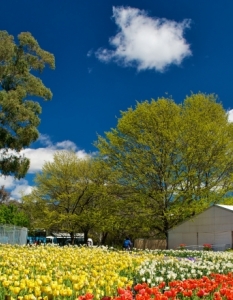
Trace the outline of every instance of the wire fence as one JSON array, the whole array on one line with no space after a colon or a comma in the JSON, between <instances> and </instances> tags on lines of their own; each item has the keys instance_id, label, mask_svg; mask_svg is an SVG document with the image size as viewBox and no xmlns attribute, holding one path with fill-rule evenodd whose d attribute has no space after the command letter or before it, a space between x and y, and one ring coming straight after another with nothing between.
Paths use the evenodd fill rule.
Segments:
<instances>
[{"instance_id":1,"label":"wire fence","mask_svg":"<svg viewBox=\"0 0 233 300\"><path fill-rule=\"evenodd\" d=\"M20 227L12 225L0 224L0 244L14 244L25 245L27 241L27 235L28 231L27 228L24 227Z\"/></svg>"}]
</instances>

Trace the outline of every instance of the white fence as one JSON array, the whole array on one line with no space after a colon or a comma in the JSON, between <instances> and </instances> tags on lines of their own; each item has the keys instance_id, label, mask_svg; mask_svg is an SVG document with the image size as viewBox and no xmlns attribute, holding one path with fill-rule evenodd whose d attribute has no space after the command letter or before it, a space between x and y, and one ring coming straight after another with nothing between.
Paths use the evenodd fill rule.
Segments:
<instances>
[{"instance_id":1,"label":"white fence","mask_svg":"<svg viewBox=\"0 0 233 300\"><path fill-rule=\"evenodd\" d=\"M14 244L25 245L27 241L27 232L28 232L27 228L23 227L20 227L12 225L0 224L0 244Z\"/></svg>"}]
</instances>

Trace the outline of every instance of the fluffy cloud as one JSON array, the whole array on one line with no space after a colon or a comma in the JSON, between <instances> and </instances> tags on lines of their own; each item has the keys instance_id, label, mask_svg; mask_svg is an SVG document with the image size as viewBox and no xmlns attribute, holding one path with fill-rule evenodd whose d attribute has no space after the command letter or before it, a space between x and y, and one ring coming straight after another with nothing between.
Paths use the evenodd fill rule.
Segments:
<instances>
[{"instance_id":1,"label":"fluffy cloud","mask_svg":"<svg viewBox=\"0 0 233 300\"><path fill-rule=\"evenodd\" d=\"M183 37L185 29L189 28L190 20L185 20L179 23L171 20L156 18L152 18L147 16L146 12L135 8L127 7L113 7L113 18L119 30L117 34L109 39L109 43L115 49L112 50L101 48L96 51L96 57L103 62L107 62L114 61L124 66L134 66L139 70L154 69L161 72L168 66L172 64L179 65L185 57L190 56L191 54L190 46Z\"/></svg>"},{"instance_id":2,"label":"fluffy cloud","mask_svg":"<svg viewBox=\"0 0 233 300\"><path fill-rule=\"evenodd\" d=\"M32 174L41 171L42 168L45 162L49 161L53 161L54 152L66 150L71 150L75 151L77 156L80 158L84 158L89 155L83 150L78 150L77 146L73 142L68 140L56 143L52 143L48 135L40 135L38 141L43 147L38 148L34 149L32 148L24 149L21 154L30 159L30 167L28 173ZM6 189L11 192L11 197L15 199L20 199L22 196L30 193L33 187L32 187L27 179L16 180L11 176L0 176L0 186L4 185Z\"/></svg>"},{"instance_id":3,"label":"fluffy cloud","mask_svg":"<svg viewBox=\"0 0 233 300\"><path fill-rule=\"evenodd\" d=\"M19 199L24 195L30 194L32 190L33 187L29 185L28 181L26 180L20 180L19 182L15 182L15 186L14 187L12 191L11 189L11 197L14 199Z\"/></svg>"},{"instance_id":4,"label":"fluffy cloud","mask_svg":"<svg viewBox=\"0 0 233 300\"><path fill-rule=\"evenodd\" d=\"M22 150L21 154L30 159L30 167L28 173L35 173L41 170L45 162L49 161L51 162L56 151L69 150L75 151L78 157L80 158L84 158L88 155L87 154L84 150L78 150L77 146L73 142L68 140L60 142L53 144L50 139L47 135L41 135L39 139L40 143L46 146L47 147L43 147L35 149L30 148Z\"/></svg>"},{"instance_id":5,"label":"fluffy cloud","mask_svg":"<svg viewBox=\"0 0 233 300\"><path fill-rule=\"evenodd\" d=\"M32 186L30 186L28 181L24 179L17 180L13 178L15 177L9 176L5 176L7 177L0 176L0 186L4 186L6 190L10 191L12 200L13 199L19 200L22 196L30 193L32 189Z\"/></svg>"},{"instance_id":6,"label":"fluffy cloud","mask_svg":"<svg viewBox=\"0 0 233 300\"><path fill-rule=\"evenodd\" d=\"M33 149L29 148L22 151L21 154L24 154L24 156L30 159L30 167L28 172L31 173L35 173L41 170L43 165L46 161L50 161L50 163L53 159L53 156L56 150L48 147L47 148L43 148Z\"/></svg>"},{"instance_id":7,"label":"fluffy cloud","mask_svg":"<svg viewBox=\"0 0 233 300\"><path fill-rule=\"evenodd\" d=\"M0 176L0 186L3 186L3 184L6 189L10 189L14 187L16 183L15 184L16 179L15 181L14 177L10 176Z\"/></svg>"},{"instance_id":8,"label":"fluffy cloud","mask_svg":"<svg viewBox=\"0 0 233 300\"><path fill-rule=\"evenodd\" d=\"M228 113L228 118L229 122L233 122L233 109L231 110L229 110Z\"/></svg>"}]
</instances>

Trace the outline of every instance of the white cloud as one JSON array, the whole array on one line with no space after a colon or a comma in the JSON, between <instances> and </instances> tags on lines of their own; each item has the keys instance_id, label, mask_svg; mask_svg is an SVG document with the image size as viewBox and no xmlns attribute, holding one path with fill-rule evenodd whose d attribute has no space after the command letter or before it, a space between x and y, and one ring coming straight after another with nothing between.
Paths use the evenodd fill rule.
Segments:
<instances>
[{"instance_id":1,"label":"white cloud","mask_svg":"<svg viewBox=\"0 0 233 300\"><path fill-rule=\"evenodd\" d=\"M110 50L102 48L98 49L95 54L98 59L104 62L114 61L125 66L134 66L139 70L154 69L161 72L168 66L172 64L179 65L185 57L190 56L191 54L190 46L183 37L185 28L189 28L190 20L185 20L180 23L162 18L152 18L147 16L146 12L135 8L127 7L113 7L113 18L119 30L117 34L109 39L109 43L115 50Z\"/></svg>"},{"instance_id":2,"label":"white cloud","mask_svg":"<svg viewBox=\"0 0 233 300\"><path fill-rule=\"evenodd\" d=\"M46 161L50 161L50 163L53 159L53 156L56 151L55 149L47 147L48 148L43 148L33 149L29 148L22 151L21 154L24 154L24 156L30 159L30 167L28 173L35 173L41 170L42 168L42 167Z\"/></svg>"},{"instance_id":3,"label":"white cloud","mask_svg":"<svg viewBox=\"0 0 233 300\"><path fill-rule=\"evenodd\" d=\"M92 49L88 51L87 56L88 57L92 56L93 52L93 49Z\"/></svg>"},{"instance_id":4,"label":"white cloud","mask_svg":"<svg viewBox=\"0 0 233 300\"><path fill-rule=\"evenodd\" d=\"M233 109L231 110L229 110L228 113L228 118L229 122L233 122Z\"/></svg>"},{"instance_id":5,"label":"white cloud","mask_svg":"<svg viewBox=\"0 0 233 300\"><path fill-rule=\"evenodd\" d=\"M67 140L53 144L50 139L47 135L43 135L39 137L39 141L43 144L47 146L48 147L33 149L31 148L25 149L20 153L24 155L24 156L30 159L30 167L28 173L35 173L41 170L45 162L52 162L54 154L58 151L69 150L75 151L77 156L80 158L84 158L89 155L83 150L78 150L78 148L74 142Z\"/></svg>"},{"instance_id":6,"label":"white cloud","mask_svg":"<svg viewBox=\"0 0 233 300\"><path fill-rule=\"evenodd\" d=\"M37 149L30 148L24 149L19 153L30 159L30 167L28 173L34 174L35 173L41 171L43 166L45 162L52 162L54 154L58 151L71 150L76 152L77 157L84 158L90 156L83 150L79 150L75 143L68 140L56 143L52 143L48 135L40 135L38 142L46 147L35 148ZM33 188L26 179L22 179L18 180L11 176L0 176L0 188L3 184L8 191L10 189L11 197L18 200L24 195L29 194Z\"/></svg>"},{"instance_id":7,"label":"white cloud","mask_svg":"<svg viewBox=\"0 0 233 300\"><path fill-rule=\"evenodd\" d=\"M56 143L56 148L64 149L69 150L73 150L74 152L77 148L77 147L74 142L67 140L62 142Z\"/></svg>"},{"instance_id":8,"label":"white cloud","mask_svg":"<svg viewBox=\"0 0 233 300\"><path fill-rule=\"evenodd\" d=\"M0 186L4 186L6 190L10 191L11 198L14 199L18 200L23 196L21 195L26 195L30 193L32 189L32 186L30 186L27 180L23 179L18 180L16 179L12 176L0 176Z\"/></svg>"},{"instance_id":9,"label":"white cloud","mask_svg":"<svg viewBox=\"0 0 233 300\"><path fill-rule=\"evenodd\" d=\"M57 151L68 150L67 148L61 148L59 144L59 147L57 147L49 148L50 147L44 148L30 149L26 149L21 152L26 157L30 159L30 167L28 171L28 173L35 173L41 170L45 162L51 162L53 161L53 157L54 155ZM84 158L88 155L85 151L81 150L75 152L79 158Z\"/></svg>"},{"instance_id":10,"label":"white cloud","mask_svg":"<svg viewBox=\"0 0 233 300\"><path fill-rule=\"evenodd\" d=\"M27 195L31 193L33 187L29 185L28 181L26 180L20 180L20 182L15 184L14 190L13 188L11 191L11 197L14 199L20 199L22 196Z\"/></svg>"},{"instance_id":11,"label":"white cloud","mask_svg":"<svg viewBox=\"0 0 233 300\"><path fill-rule=\"evenodd\" d=\"M51 146L52 146L52 144L51 140L49 136L45 134L40 134L40 135L37 141L42 145Z\"/></svg>"},{"instance_id":12,"label":"white cloud","mask_svg":"<svg viewBox=\"0 0 233 300\"><path fill-rule=\"evenodd\" d=\"M7 189L12 188L15 186L15 181L14 177L10 176L0 176L0 186L3 186Z\"/></svg>"}]
</instances>

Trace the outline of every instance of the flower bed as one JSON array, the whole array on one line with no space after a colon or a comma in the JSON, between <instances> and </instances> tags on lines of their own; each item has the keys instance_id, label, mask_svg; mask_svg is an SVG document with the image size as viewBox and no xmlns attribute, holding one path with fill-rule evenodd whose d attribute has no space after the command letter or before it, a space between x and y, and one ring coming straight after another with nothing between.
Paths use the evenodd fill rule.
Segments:
<instances>
[{"instance_id":1,"label":"flower bed","mask_svg":"<svg viewBox=\"0 0 233 300\"><path fill-rule=\"evenodd\" d=\"M139 252L132 255L128 252L124 251L110 251L106 248L68 247L50 247L52 246L25 247L5 245L0 245L0 299L4 299L4 295L10 295L16 299L16 297L23 297L23 299L34 299L33 296L38 298L52 295L58 299L76 299L77 295L89 293L94 294L96 299L99 299L105 295L115 295L118 287L132 286L133 278L137 267L149 256L154 258L154 254L148 254L144 252Z\"/></svg>"},{"instance_id":2,"label":"flower bed","mask_svg":"<svg viewBox=\"0 0 233 300\"><path fill-rule=\"evenodd\" d=\"M171 256L160 256L160 259L149 259L143 262L138 270L136 277L138 282L146 282L150 284L155 285L159 283L164 281L167 283L173 280L182 280L190 278L200 278L203 276L208 276L212 273L217 273L226 274L233 271L233 258L231 254L225 252L219 253L207 253L210 255L206 255L206 252L201 252L202 256L195 257L195 251L186 251L186 257L180 257L176 250L177 257ZM182 252L183 255L183 249Z\"/></svg>"},{"instance_id":3,"label":"flower bed","mask_svg":"<svg viewBox=\"0 0 233 300\"><path fill-rule=\"evenodd\" d=\"M222 287L216 286L215 293L219 289L220 296L232 299L225 295L230 295L232 277L229 272L233 271L233 253L229 252L195 251L181 250L171 251L113 251L107 248L65 247L55 247L47 246L29 247L0 245L0 300L8 295L15 299L44 299L48 298L73 300L81 297L80 300L101 299L106 300L110 298L129 300L133 297L139 300L150 299L149 294L153 293L158 289L158 297L167 297L176 290L182 289L188 293L188 288L186 289L182 286L182 282L197 284L198 289L204 282L222 280ZM202 293L192 288L194 297L199 297ZM175 297L187 297L179 291ZM222 274L227 277L216 275L212 277L211 273ZM226 292L222 289L227 281ZM205 296L213 295L214 291Z\"/></svg>"},{"instance_id":4,"label":"flower bed","mask_svg":"<svg viewBox=\"0 0 233 300\"><path fill-rule=\"evenodd\" d=\"M182 281L173 281L169 283L169 288L164 289L166 283L161 283L157 286L153 287L148 286L146 283L142 284L138 284L132 289L118 289L118 296L111 298L107 298L102 300L134 300L132 299L141 300L145 300L154 299L158 300L181 299L209 299L221 300L225 299L229 300L233 299L233 274L224 275L216 274L212 274L210 278L206 277L202 277L201 279L189 279ZM88 300L93 298L93 295L86 295L81 297L80 295L79 300Z\"/></svg>"}]
</instances>

